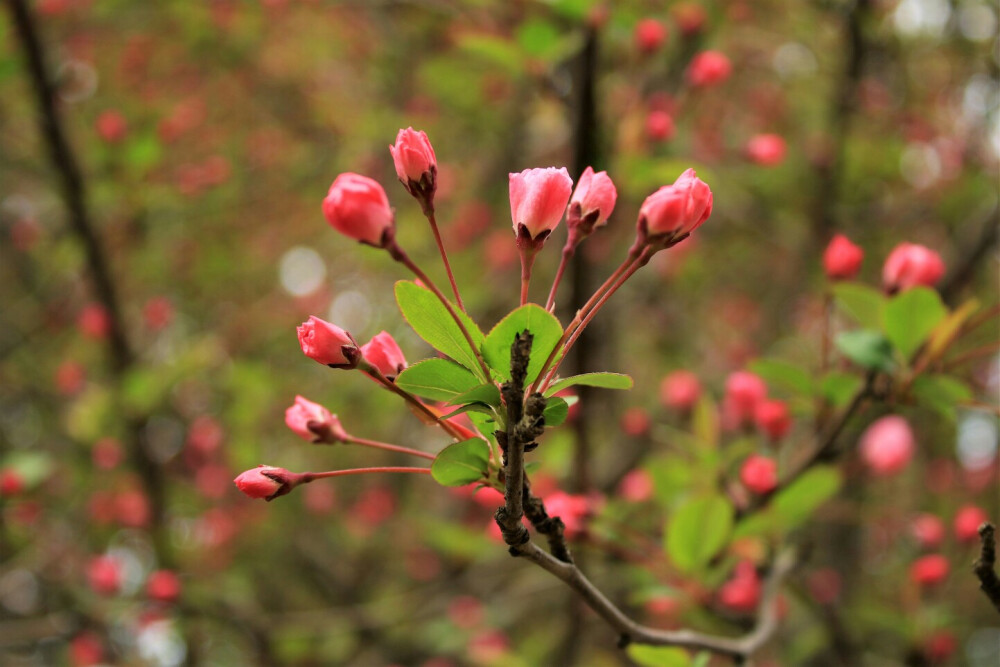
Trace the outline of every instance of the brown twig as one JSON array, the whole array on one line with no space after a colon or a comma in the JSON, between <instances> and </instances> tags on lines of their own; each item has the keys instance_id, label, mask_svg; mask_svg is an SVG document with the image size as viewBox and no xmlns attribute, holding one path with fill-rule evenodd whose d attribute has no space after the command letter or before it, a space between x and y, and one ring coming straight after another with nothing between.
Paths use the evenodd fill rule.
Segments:
<instances>
[{"instance_id":1,"label":"brown twig","mask_svg":"<svg viewBox=\"0 0 1000 667\"><path fill-rule=\"evenodd\" d=\"M973 563L973 570L980 582L981 589L996 609L1000 613L1000 580L995 570L996 556L995 533L995 526L990 523L982 523L978 529L981 541L981 550L980 557Z\"/></svg>"}]
</instances>

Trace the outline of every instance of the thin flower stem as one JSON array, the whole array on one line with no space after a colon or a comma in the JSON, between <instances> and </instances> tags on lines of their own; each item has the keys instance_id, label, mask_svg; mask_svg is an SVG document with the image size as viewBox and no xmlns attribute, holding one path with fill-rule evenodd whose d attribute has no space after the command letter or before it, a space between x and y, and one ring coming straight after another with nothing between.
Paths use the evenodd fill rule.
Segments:
<instances>
[{"instance_id":1,"label":"thin flower stem","mask_svg":"<svg viewBox=\"0 0 1000 667\"><path fill-rule=\"evenodd\" d=\"M430 474L431 470L428 468L412 467L402 467L387 466L383 467L374 467L328 471L315 473L311 472L301 473L301 478L299 483L303 484L319 479L363 474L386 473L407 473Z\"/></svg>"},{"instance_id":2,"label":"thin flower stem","mask_svg":"<svg viewBox=\"0 0 1000 667\"><path fill-rule=\"evenodd\" d=\"M458 327L476 358L485 379L489 380L491 376L489 369L485 362L477 345L473 341L469 332L451 303L428 276L416 265L397 243L393 240L387 249L392 257L406 266L439 300L446 309Z\"/></svg>"},{"instance_id":3,"label":"thin flower stem","mask_svg":"<svg viewBox=\"0 0 1000 667\"><path fill-rule=\"evenodd\" d=\"M444 265L445 269L459 308L462 312L466 312L457 285L436 221L434 210L427 210L425 214L429 222Z\"/></svg>"},{"instance_id":4,"label":"thin flower stem","mask_svg":"<svg viewBox=\"0 0 1000 667\"><path fill-rule=\"evenodd\" d=\"M557 290L569 261L573 256L575 252L575 246L567 242L562 251L561 260L548 297L545 308L548 311L552 311L554 307Z\"/></svg>"},{"instance_id":5,"label":"thin flower stem","mask_svg":"<svg viewBox=\"0 0 1000 667\"><path fill-rule=\"evenodd\" d=\"M431 460L435 460L435 456L431 454L410 448L372 440L351 436L346 442L353 444L390 451L402 453L417 456Z\"/></svg>"},{"instance_id":6,"label":"thin flower stem","mask_svg":"<svg viewBox=\"0 0 1000 667\"><path fill-rule=\"evenodd\" d=\"M368 364L366 368L360 368L385 387L402 398L434 422L438 424L453 438L460 441L465 438L446 420L442 419L432 411L423 403L413 395L397 386L391 381L385 377L373 366ZM362 364L368 363L363 360Z\"/></svg>"},{"instance_id":7,"label":"thin flower stem","mask_svg":"<svg viewBox=\"0 0 1000 667\"><path fill-rule=\"evenodd\" d=\"M522 266L520 300L520 306L527 305L531 273L531 266Z\"/></svg>"},{"instance_id":8,"label":"thin flower stem","mask_svg":"<svg viewBox=\"0 0 1000 667\"><path fill-rule=\"evenodd\" d=\"M552 382L562 362L566 357L572 347L593 318L610 298L636 271L647 263L653 252L648 247L636 258L632 260L630 266L622 273L611 287L607 289L597 302L593 305L576 327L562 346L562 353L558 360L554 362L539 387L544 392Z\"/></svg>"}]
</instances>

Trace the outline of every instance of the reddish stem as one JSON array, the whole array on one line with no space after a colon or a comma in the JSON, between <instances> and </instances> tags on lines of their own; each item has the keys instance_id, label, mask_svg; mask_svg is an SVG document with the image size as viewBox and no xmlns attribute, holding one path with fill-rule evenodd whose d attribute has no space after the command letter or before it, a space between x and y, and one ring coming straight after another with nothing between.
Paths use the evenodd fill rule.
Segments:
<instances>
[{"instance_id":1,"label":"reddish stem","mask_svg":"<svg viewBox=\"0 0 1000 667\"><path fill-rule=\"evenodd\" d=\"M447 420L442 419L432 411L416 397L397 386L383 375L378 369L363 359L359 364L359 369L368 374L392 392L397 394L432 420L437 423L453 438L459 441L465 439L461 434L457 432Z\"/></svg>"},{"instance_id":2,"label":"reddish stem","mask_svg":"<svg viewBox=\"0 0 1000 667\"><path fill-rule=\"evenodd\" d=\"M457 285L437 224L434 210L425 210L425 214L430 224L437 245L451 286L456 299L457 305L462 312L466 312Z\"/></svg>"},{"instance_id":3,"label":"reddish stem","mask_svg":"<svg viewBox=\"0 0 1000 667\"><path fill-rule=\"evenodd\" d=\"M431 470L429 468L384 466L385 467L374 467L328 471L316 473L310 472L300 473L299 484L304 484L319 479L362 474L377 473L407 473L430 474Z\"/></svg>"},{"instance_id":4,"label":"reddish stem","mask_svg":"<svg viewBox=\"0 0 1000 667\"><path fill-rule=\"evenodd\" d=\"M351 436L346 442L363 446L412 455L432 460L436 458L434 455L407 447L361 438Z\"/></svg>"},{"instance_id":5,"label":"reddish stem","mask_svg":"<svg viewBox=\"0 0 1000 667\"><path fill-rule=\"evenodd\" d=\"M561 260L548 297L545 308L548 311L552 311L555 304L555 297L557 290L569 261L575 253L575 245L571 245L568 240L562 251Z\"/></svg>"}]
</instances>

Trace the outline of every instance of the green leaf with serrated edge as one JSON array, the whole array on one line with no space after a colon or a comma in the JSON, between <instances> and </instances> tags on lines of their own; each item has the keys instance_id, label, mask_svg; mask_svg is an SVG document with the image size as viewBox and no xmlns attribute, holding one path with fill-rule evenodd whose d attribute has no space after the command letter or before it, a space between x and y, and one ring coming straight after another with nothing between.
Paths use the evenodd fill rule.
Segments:
<instances>
[{"instance_id":1,"label":"green leaf with serrated edge","mask_svg":"<svg viewBox=\"0 0 1000 667\"><path fill-rule=\"evenodd\" d=\"M947 316L948 312L937 292L925 287L916 287L899 293L888 302L882 310L883 330L888 339L902 355L904 359L909 360L919 347L926 342L937 325Z\"/></svg>"},{"instance_id":2,"label":"green leaf with serrated edge","mask_svg":"<svg viewBox=\"0 0 1000 667\"><path fill-rule=\"evenodd\" d=\"M395 381L396 386L414 395L438 401L447 401L472 389L479 384L479 380L468 370L448 359L432 358L415 363L398 375Z\"/></svg>"},{"instance_id":3,"label":"green leaf with serrated edge","mask_svg":"<svg viewBox=\"0 0 1000 667\"><path fill-rule=\"evenodd\" d=\"M517 334L527 330L533 335L532 344L527 372L526 383L530 384L536 379L545 361L562 336L563 331L560 323L552 314L536 304L528 304L513 311L503 318L488 334L483 349L483 355L488 365L504 380L510 379L510 350Z\"/></svg>"},{"instance_id":4,"label":"green leaf with serrated edge","mask_svg":"<svg viewBox=\"0 0 1000 667\"><path fill-rule=\"evenodd\" d=\"M910 390L920 403L929 407L953 422L956 418L956 408L958 404L971 400L973 396L972 390L966 383L959 379L951 376L938 374L940 375L922 375L915 378Z\"/></svg>"},{"instance_id":5,"label":"green leaf with serrated edge","mask_svg":"<svg viewBox=\"0 0 1000 667\"><path fill-rule=\"evenodd\" d=\"M441 302L431 291L421 287L410 281L398 281L395 285L395 295L398 306L405 319L419 336L434 348L442 352L470 370L484 381L489 379L482 376L482 372L474 352L455 321ZM471 337L473 345L477 348L481 347L485 339L477 325L467 316L456 309L456 313Z\"/></svg>"},{"instance_id":6,"label":"green leaf with serrated edge","mask_svg":"<svg viewBox=\"0 0 1000 667\"><path fill-rule=\"evenodd\" d=\"M440 484L444 486L460 486L482 480L486 477L488 472L489 448L485 441L479 438L471 438L448 446L437 455L431 466L431 476Z\"/></svg>"},{"instance_id":7,"label":"green leaf with serrated edge","mask_svg":"<svg viewBox=\"0 0 1000 667\"><path fill-rule=\"evenodd\" d=\"M823 398L835 407L845 406L863 385L863 379L855 374L833 371L824 376L820 384L820 390Z\"/></svg>"},{"instance_id":8,"label":"green leaf with serrated edge","mask_svg":"<svg viewBox=\"0 0 1000 667\"><path fill-rule=\"evenodd\" d=\"M565 388L581 385L602 388L623 390L632 388L634 384L631 377L624 374L605 372L596 372L578 375L565 378L551 385L545 392L545 396L551 396Z\"/></svg>"},{"instance_id":9,"label":"green leaf with serrated edge","mask_svg":"<svg viewBox=\"0 0 1000 667\"><path fill-rule=\"evenodd\" d=\"M666 550L675 566L683 572L689 573L704 567L727 542L733 526L733 507L722 496L709 496L688 500L677 509L667 524L666 535Z\"/></svg>"},{"instance_id":10,"label":"green leaf with serrated edge","mask_svg":"<svg viewBox=\"0 0 1000 667\"><path fill-rule=\"evenodd\" d=\"M761 377L771 387L781 387L800 395L811 396L815 391L812 376L809 371L791 362L773 359L757 359L748 365L749 370Z\"/></svg>"},{"instance_id":11,"label":"green leaf with serrated edge","mask_svg":"<svg viewBox=\"0 0 1000 667\"><path fill-rule=\"evenodd\" d=\"M881 328L881 312L886 300L885 296L877 290L862 284L847 282L842 282L833 286L832 290L837 304L853 318L861 326L869 328Z\"/></svg>"},{"instance_id":12,"label":"green leaf with serrated edge","mask_svg":"<svg viewBox=\"0 0 1000 667\"><path fill-rule=\"evenodd\" d=\"M804 473L794 481L775 495L772 501L772 510L781 528L787 530L797 527L810 518L814 511L838 492L842 484L842 476L839 470L832 466L816 466Z\"/></svg>"},{"instance_id":13,"label":"green leaf with serrated edge","mask_svg":"<svg viewBox=\"0 0 1000 667\"><path fill-rule=\"evenodd\" d=\"M863 367L887 372L891 372L894 366L891 343L881 334L875 331L867 330L858 330L841 333L836 337L835 342L837 348L852 361Z\"/></svg>"},{"instance_id":14,"label":"green leaf with serrated edge","mask_svg":"<svg viewBox=\"0 0 1000 667\"><path fill-rule=\"evenodd\" d=\"M628 658L641 667L691 667L690 655L683 649L674 647L664 647L634 644L630 644L627 649Z\"/></svg>"},{"instance_id":15,"label":"green leaf with serrated edge","mask_svg":"<svg viewBox=\"0 0 1000 667\"><path fill-rule=\"evenodd\" d=\"M546 427L555 427L564 423L568 415L569 409L568 403L563 399L559 397L552 397L547 400L546 409L542 412Z\"/></svg>"},{"instance_id":16,"label":"green leaf with serrated edge","mask_svg":"<svg viewBox=\"0 0 1000 667\"><path fill-rule=\"evenodd\" d=\"M448 403L450 405L461 405L473 403L479 403L497 408L501 402L499 389L495 384L489 383L485 383L477 386L466 392L451 399Z\"/></svg>"}]
</instances>

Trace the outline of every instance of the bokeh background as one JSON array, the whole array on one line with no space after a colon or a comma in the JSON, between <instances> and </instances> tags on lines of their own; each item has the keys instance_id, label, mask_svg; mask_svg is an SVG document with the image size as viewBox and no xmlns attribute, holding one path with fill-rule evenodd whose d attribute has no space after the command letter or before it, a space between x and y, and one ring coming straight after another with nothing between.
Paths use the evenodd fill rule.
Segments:
<instances>
[{"instance_id":1,"label":"bokeh background","mask_svg":"<svg viewBox=\"0 0 1000 667\"><path fill-rule=\"evenodd\" d=\"M492 504L422 478L363 476L313 484L271 504L245 499L231 483L237 472L263 463L304 471L411 462L358 448L310 446L285 428L283 413L298 393L329 407L354 434L436 452L446 443L362 374L329 371L301 355L293 329L311 314L338 323L363 341L386 329L413 362L431 354L397 311L391 285L408 274L385 255L336 234L321 216L320 203L335 175L354 170L383 182L396 212L400 242L441 285L445 282L434 241L417 205L397 183L387 146L408 125L427 131L439 158L438 218L469 312L486 330L517 304L519 266L508 214L507 173L541 165L607 169L620 191L609 226L582 247L555 311L564 321L625 255L641 199L691 166L713 188L716 212L694 238L658 257L619 293L580 343L575 368L629 372L637 385L631 392L584 393L571 425L546 437L538 486L588 496L588 519L573 541L585 567L629 612L654 624L735 633L753 620L720 607L713 595L738 557L755 557L756 542L737 544L717 572L699 581L677 576L661 553L662 518L691 475L672 463L684 421L661 404L658 383L672 369L693 370L717 398L728 374L765 355L816 368L824 323L822 252L834 232L845 233L867 253L859 280L878 287L883 259L902 240L940 251L949 271L938 287L949 307L977 298L984 312L996 304L1000 41L996 3L973 0L700 0L669 2L571 0L255 1L4 0L0 31L0 468L16 477L0 493L0 663L7 665L622 665L636 659L615 648L616 637L552 578L508 557L491 527ZM959 507L973 503L998 519L996 315L963 343L970 356L958 369L971 391L957 411L908 410L920 443L914 464L893 480L866 479L848 460L845 488L797 531L811 549L782 602L787 625L758 661L763 665L996 665L1000 625L968 570L976 546L950 541L944 548L954 568L944 588L924 594L906 576L918 551L908 528L916 513L933 513L949 525ZM28 6L55 84L55 104L82 178L88 227L101 251L96 260L68 209L13 16L14 5ZM685 73L694 54L709 48L726 54L733 73L715 86L693 87ZM178 575L179 599L150 600L146 580L158 569ZM786 150L772 165L746 149L757 134L779 134ZM561 230L536 262L536 300L556 269ZM657 482L653 501L620 485L637 468ZM811 409L794 402L793 443L811 437ZM119 580L108 595L94 562L111 554ZM94 275L105 273L119 311L112 313ZM859 420L844 435L848 451L867 421Z\"/></svg>"}]
</instances>

